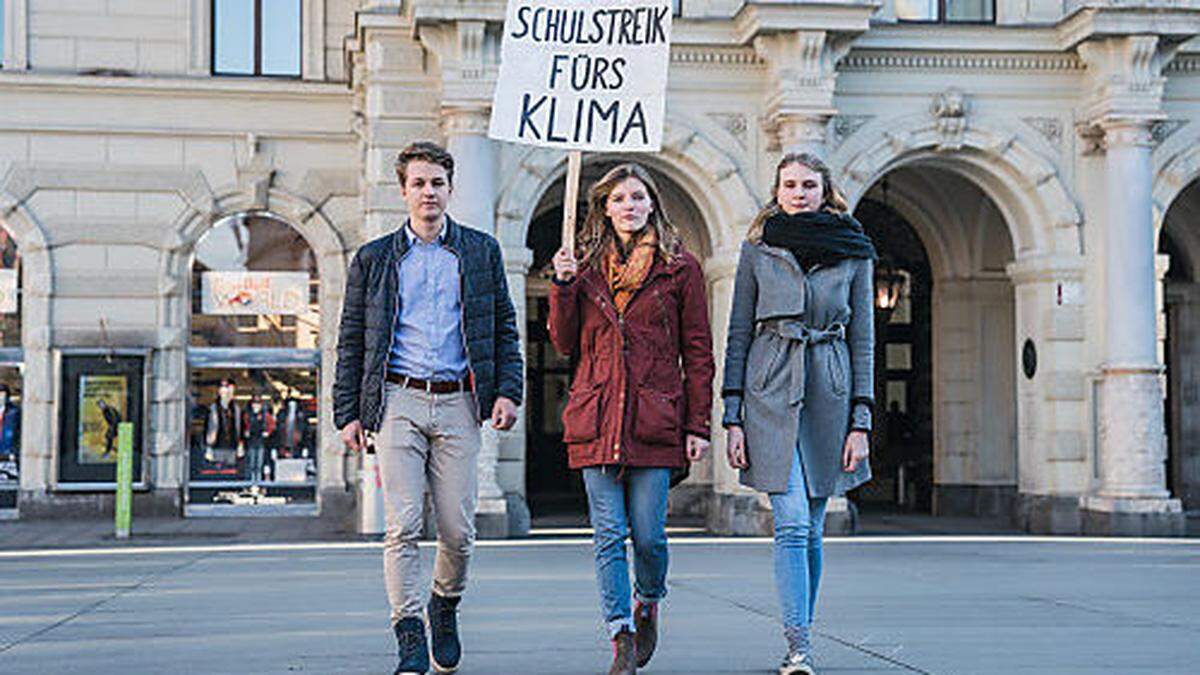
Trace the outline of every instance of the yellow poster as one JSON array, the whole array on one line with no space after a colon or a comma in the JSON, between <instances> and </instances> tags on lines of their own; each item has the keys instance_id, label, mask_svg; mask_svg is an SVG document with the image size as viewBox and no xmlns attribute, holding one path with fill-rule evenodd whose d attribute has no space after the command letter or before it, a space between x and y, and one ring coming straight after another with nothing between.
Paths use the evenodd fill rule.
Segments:
<instances>
[{"instance_id":1,"label":"yellow poster","mask_svg":"<svg viewBox=\"0 0 1200 675\"><path fill-rule=\"evenodd\" d=\"M80 379L79 392L78 464L114 464L117 459L117 437L119 424L128 419L128 396L127 377L123 375L82 375Z\"/></svg>"}]
</instances>

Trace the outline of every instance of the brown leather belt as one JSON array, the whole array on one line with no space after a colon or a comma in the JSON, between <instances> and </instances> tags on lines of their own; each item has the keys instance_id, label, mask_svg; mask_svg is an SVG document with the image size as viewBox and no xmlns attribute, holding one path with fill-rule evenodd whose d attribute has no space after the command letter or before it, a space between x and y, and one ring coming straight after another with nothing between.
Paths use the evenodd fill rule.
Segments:
<instances>
[{"instance_id":1,"label":"brown leather belt","mask_svg":"<svg viewBox=\"0 0 1200 675\"><path fill-rule=\"evenodd\" d=\"M441 382L429 381L394 373L389 371L386 376L387 381L409 388L421 390L431 393L438 394L454 393L468 390L468 379Z\"/></svg>"}]
</instances>

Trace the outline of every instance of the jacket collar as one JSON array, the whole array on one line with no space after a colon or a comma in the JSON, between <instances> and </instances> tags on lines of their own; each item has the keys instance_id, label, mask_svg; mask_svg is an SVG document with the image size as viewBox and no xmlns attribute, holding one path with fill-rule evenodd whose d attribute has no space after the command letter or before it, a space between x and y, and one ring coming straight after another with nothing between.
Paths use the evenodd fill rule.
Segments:
<instances>
[{"instance_id":1,"label":"jacket collar","mask_svg":"<svg viewBox=\"0 0 1200 675\"><path fill-rule=\"evenodd\" d=\"M445 225L437 240L445 246L453 250L457 250L461 239L462 226L447 214ZM394 255L398 258L403 256L410 246L410 219L406 218L401 227L392 233L393 240L392 245Z\"/></svg>"}]
</instances>

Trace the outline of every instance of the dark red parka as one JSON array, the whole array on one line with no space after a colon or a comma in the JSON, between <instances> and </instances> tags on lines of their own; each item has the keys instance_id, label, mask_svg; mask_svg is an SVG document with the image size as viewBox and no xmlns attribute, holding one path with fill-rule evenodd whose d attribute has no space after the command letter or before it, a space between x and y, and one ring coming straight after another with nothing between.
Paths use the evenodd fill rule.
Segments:
<instances>
[{"instance_id":1,"label":"dark red parka","mask_svg":"<svg viewBox=\"0 0 1200 675\"><path fill-rule=\"evenodd\" d=\"M552 344L561 354L579 357L563 421L571 468L605 465L678 468L685 465L685 433L709 439L714 364L704 282L700 265L694 257L684 251L668 264L657 256L645 281L629 302L623 316L618 316L611 292L600 271L589 265L570 284L552 286L548 327Z\"/></svg>"}]
</instances>

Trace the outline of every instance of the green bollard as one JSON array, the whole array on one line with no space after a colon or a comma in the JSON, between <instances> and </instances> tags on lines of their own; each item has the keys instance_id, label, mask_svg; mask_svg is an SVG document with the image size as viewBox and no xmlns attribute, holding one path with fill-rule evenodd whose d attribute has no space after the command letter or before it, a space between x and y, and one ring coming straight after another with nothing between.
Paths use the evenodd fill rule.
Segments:
<instances>
[{"instance_id":1,"label":"green bollard","mask_svg":"<svg viewBox=\"0 0 1200 675\"><path fill-rule=\"evenodd\" d=\"M115 533L116 539L128 539L130 535L131 525L132 475L133 445L133 422L121 422L118 427L118 444L116 476Z\"/></svg>"}]
</instances>

